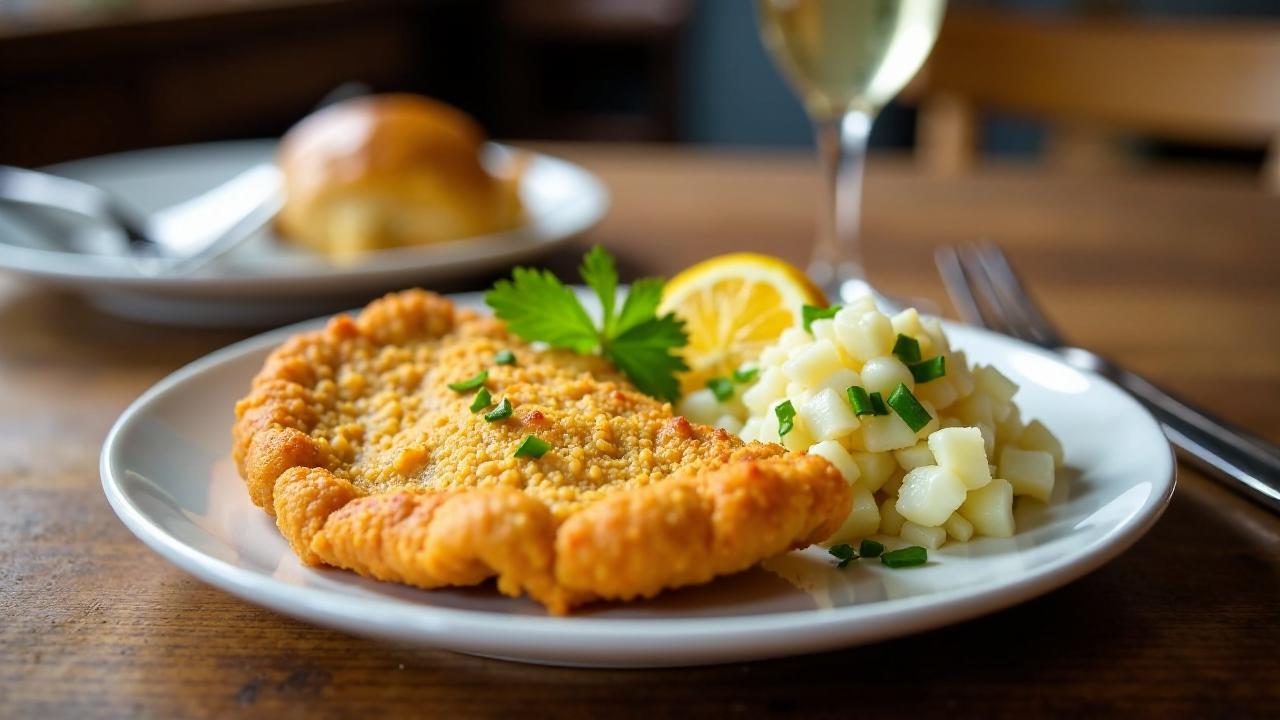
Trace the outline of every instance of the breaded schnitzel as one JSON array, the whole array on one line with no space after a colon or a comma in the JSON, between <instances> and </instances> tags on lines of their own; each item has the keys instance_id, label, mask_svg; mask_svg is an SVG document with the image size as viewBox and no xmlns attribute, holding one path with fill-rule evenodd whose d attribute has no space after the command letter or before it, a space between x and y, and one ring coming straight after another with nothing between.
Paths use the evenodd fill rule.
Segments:
<instances>
[{"instance_id":1,"label":"breaded schnitzel","mask_svg":"<svg viewBox=\"0 0 1280 720\"><path fill-rule=\"evenodd\" d=\"M499 591L512 596L527 593L557 615L592 599L631 599L741 571L768 557L824 540L849 512L851 492L839 473L824 459L760 443L745 445L730 433L673 416L670 405L639 393L603 359L535 348L508 334L500 321L456 308L446 298L413 289L377 300L355 317L337 316L322 330L296 335L273 353L236 409L234 457L254 502L275 517L280 530L303 562L347 568L364 575L426 588L476 584L496 576ZM491 421L471 409L475 387L459 392L448 386L483 373L493 404L505 397L513 409L510 417ZM530 434L551 446L540 458L515 453ZM514 364L495 363L501 350L514 353Z\"/></svg>"}]
</instances>

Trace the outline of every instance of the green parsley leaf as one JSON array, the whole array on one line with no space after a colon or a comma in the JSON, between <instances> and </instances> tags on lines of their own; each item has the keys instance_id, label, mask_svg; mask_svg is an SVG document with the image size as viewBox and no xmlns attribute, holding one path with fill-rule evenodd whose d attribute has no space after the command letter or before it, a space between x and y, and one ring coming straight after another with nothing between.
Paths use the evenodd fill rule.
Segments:
<instances>
[{"instance_id":1,"label":"green parsley leaf","mask_svg":"<svg viewBox=\"0 0 1280 720\"><path fill-rule=\"evenodd\" d=\"M632 284L620 309L616 309L617 274L613 259L603 248L594 247L586 256L580 269L584 280L599 296L604 311L600 327L596 326L571 289L548 272L519 267L515 269L511 280L501 280L485 295L485 301L514 334L530 342L542 342L583 354L598 353L611 361L643 392L662 399L675 400L680 389L674 373L689 369L675 351L688 343L682 322L671 313L658 318L656 312L662 296L663 282L658 279L641 279Z\"/></svg>"},{"instance_id":2,"label":"green parsley leaf","mask_svg":"<svg viewBox=\"0 0 1280 720\"><path fill-rule=\"evenodd\" d=\"M846 544L833 545L829 550L829 554L841 561L837 565L838 568L844 568L853 560L858 558L858 556L850 545Z\"/></svg>"},{"instance_id":3,"label":"green parsley leaf","mask_svg":"<svg viewBox=\"0 0 1280 720\"><path fill-rule=\"evenodd\" d=\"M664 284L662 280L653 278L638 279L629 287L627 296L619 313L615 324L609 334L615 336L623 334L635 327L656 317L656 312L661 299Z\"/></svg>"},{"instance_id":4,"label":"green parsley leaf","mask_svg":"<svg viewBox=\"0 0 1280 720\"><path fill-rule=\"evenodd\" d=\"M496 365L516 365L516 359L514 353L508 349L504 349L495 354L494 361Z\"/></svg>"},{"instance_id":5,"label":"green parsley leaf","mask_svg":"<svg viewBox=\"0 0 1280 720\"><path fill-rule=\"evenodd\" d=\"M498 318L506 322L509 330L525 340L544 342L555 347L569 349L580 354L590 353L599 346L599 337L593 322L571 288L567 287L548 271L521 267L516 267L511 280L499 280L485 296L485 300Z\"/></svg>"},{"instance_id":6,"label":"green parsley leaf","mask_svg":"<svg viewBox=\"0 0 1280 720\"><path fill-rule=\"evenodd\" d=\"M775 406L774 412L778 422L778 433L780 438L785 436L793 430L796 412L792 403L789 399Z\"/></svg>"},{"instance_id":7,"label":"green parsley leaf","mask_svg":"<svg viewBox=\"0 0 1280 720\"><path fill-rule=\"evenodd\" d=\"M858 552L861 557L871 558L880 556L885 550L884 545L877 541L869 539L862 539Z\"/></svg>"},{"instance_id":8,"label":"green parsley leaf","mask_svg":"<svg viewBox=\"0 0 1280 720\"><path fill-rule=\"evenodd\" d=\"M740 384L752 382L757 376L760 368L754 367L735 370L732 375L733 381Z\"/></svg>"},{"instance_id":9,"label":"green parsley leaf","mask_svg":"<svg viewBox=\"0 0 1280 720\"><path fill-rule=\"evenodd\" d=\"M609 359L642 391L657 398L673 401L679 396L679 385L674 373L688 369L682 358L671 353L671 349L682 346L688 341L681 322L672 313L633 326L615 338L607 342L603 348L603 355Z\"/></svg>"},{"instance_id":10,"label":"green parsley leaf","mask_svg":"<svg viewBox=\"0 0 1280 720\"><path fill-rule=\"evenodd\" d=\"M504 397L496 408L483 416L485 421L492 422L503 420L510 417L513 413L513 409L509 400Z\"/></svg>"},{"instance_id":11,"label":"green parsley leaf","mask_svg":"<svg viewBox=\"0 0 1280 720\"><path fill-rule=\"evenodd\" d=\"M473 414L489 407L492 403L491 395L487 389L482 387L477 392L469 408Z\"/></svg>"},{"instance_id":12,"label":"green parsley leaf","mask_svg":"<svg viewBox=\"0 0 1280 720\"><path fill-rule=\"evenodd\" d=\"M842 307L838 305L834 305L824 308L807 305L802 305L802 316L803 326L806 331L812 332L811 325L814 320L833 318Z\"/></svg>"},{"instance_id":13,"label":"green parsley leaf","mask_svg":"<svg viewBox=\"0 0 1280 720\"><path fill-rule=\"evenodd\" d=\"M446 387L456 392L468 392L481 387L488 379L488 371L481 371L480 373L466 380L450 383Z\"/></svg>"},{"instance_id":14,"label":"green parsley leaf","mask_svg":"<svg viewBox=\"0 0 1280 720\"><path fill-rule=\"evenodd\" d=\"M725 378L717 377L708 380L706 386L713 394L717 400L722 403L726 402L732 398L734 394L733 382Z\"/></svg>"},{"instance_id":15,"label":"green parsley leaf","mask_svg":"<svg viewBox=\"0 0 1280 720\"><path fill-rule=\"evenodd\" d=\"M517 448L513 455L516 457L527 457L535 459L540 458L553 447L549 444L533 435L528 435Z\"/></svg>"},{"instance_id":16,"label":"green parsley leaf","mask_svg":"<svg viewBox=\"0 0 1280 720\"><path fill-rule=\"evenodd\" d=\"M607 333L614 326L614 310L616 301L618 282L618 275L613 257L599 245L594 245L584 257L579 272L584 282L593 289L600 300L603 311L603 323Z\"/></svg>"}]
</instances>

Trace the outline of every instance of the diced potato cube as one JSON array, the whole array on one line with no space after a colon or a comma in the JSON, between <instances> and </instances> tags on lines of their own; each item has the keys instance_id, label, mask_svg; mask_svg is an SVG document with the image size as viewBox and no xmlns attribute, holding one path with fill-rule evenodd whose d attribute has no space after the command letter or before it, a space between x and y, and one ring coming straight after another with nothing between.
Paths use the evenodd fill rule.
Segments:
<instances>
[{"instance_id":1,"label":"diced potato cube","mask_svg":"<svg viewBox=\"0 0 1280 720\"><path fill-rule=\"evenodd\" d=\"M843 437L839 439L843 446L852 453L857 452L862 452L866 450L862 432L861 424L860 426Z\"/></svg>"},{"instance_id":2,"label":"diced potato cube","mask_svg":"<svg viewBox=\"0 0 1280 720\"><path fill-rule=\"evenodd\" d=\"M864 363L871 358L887 355L891 352L895 338L890 320L880 312L874 310L854 315L847 306L839 312L834 320L834 332L840 346L850 358L860 363Z\"/></svg>"},{"instance_id":3,"label":"diced potato cube","mask_svg":"<svg viewBox=\"0 0 1280 720\"><path fill-rule=\"evenodd\" d=\"M928 402L938 409L946 409L959 399L959 395L954 386L945 376L925 383L917 384L914 393L917 398L923 402Z\"/></svg>"},{"instance_id":4,"label":"diced potato cube","mask_svg":"<svg viewBox=\"0 0 1280 720\"><path fill-rule=\"evenodd\" d=\"M850 485L854 484L861 476L861 471L854 459L839 442L832 440L827 440L814 444L808 448L808 453L822 457L830 462Z\"/></svg>"},{"instance_id":5,"label":"diced potato cube","mask_svg":"<svg viewBox=\"0 0 1280 720\"><path fill-rule=\"evenodd\" d=\"M828 542L848 542L862 539L873 535L878 531L881 520L880 513L872 493L860 484L856 484L852 489L852 507L839 529L831 537Z\"/></svg>"},{"instance_id":6,"label":"diced potato cube","mask_svg":"<svg viewBox=\"0 0 1280 720\"><path fill-rule=\"evenodd\" d=\"M893 451L893 455L900 467L907 471L924 466L937 464L927 442L919 441L914 446Z\"/></svg>"},{"instance_id":7,"label":"diced potato cube","mask_svg":"<svg viewBox=\"0 0 1280 720\"><path fill-rule=\"evenodd\" d=\"M867 452L882 452L913 446L917 440L915 432L894 412L888 415L878 416L863 416L861 426L863 439Z\"/></svg>"},{"instance_id":8,"label":"diced potato cube","mask_svg":"<svg viewBox=\"0 0 1280 720\"><path fill-rule=\"evenodd\" d=\"M944 416L941 420L941 428L965 427L964 422L958 418L949 416Z\"/></svg>"},{"instance_id":9,"label":"diced potato cube","mask_svg":"<svg viewBox=\"0 0 1280 720\"><path fill-rule=\"evenodd\" d=\"M1000 476L1008 480L1012 487L1015 496L1025 495L1047 502L1054 486L1054 461L1052 456L1046 452L1007 447L1001 452L998 469Z\"/></svg>"},{"instance_id":10,"label":"diced potato cube","mask_svg":"<svg viewBox=\"0 0 1280 720\"><path fill-rule=\"evenodd\" d=\"M994 426L994 419L992 399L987 395L975 392L956 403L950 410L968 425L972 426L983 423Z\"/></svg>"},{"instance_id":11,"label":"diced potato cube","mask_svg":"<svg viewBox=\"0 0 1280 720\"><path fill-rule=\"evenodd\" d=\"M907 520L902 526L899 535L905 541L914 545L919 545L931 550L936 550L946 542L947 532L941 527L926 527Z\"/></svg>"},{"instance_id":12,"label":"diced potato cube","mask_svg":"<svg viewBox=\"0 0 1280 720\"><path fill-rule=\"evenodd\" d=\"M756 383L742 393L742 399L752 415L759 416L763 415L772 403L780 398L784 397L787 381L785 374L777 367L768 367L761 372Z\"/></svg>"},{"instance_id":13,"label":"diced potato cube","mask_svg":"<svg viewBox=\"0 0 1280 720\"><path fill-rule=\"evenodd\" d=\"M826 388L809 396L796 405L797 412L804 420L805 424L814 438L819 441L836 439L859 427L860 421L855 415L847 398L830 389Z\"/></svg>"},{"instance_id":14,"label":"diced potato cube","mask_svg":"<svg viewBox=\"0 0 1280 720\"><path fill-rule=\"evenodd\" d=\"M812 388L821 384L823 380L843 367L840 356L831 340L820 339L795 351L787 362L783 364L782 369L787 378L808 388Z\"/></svg>"},{"instance_id":15,"label":"diced potato cube","mask_svg":"<svg viewBox=\"0 0 1280 720\"><path fill-rule=\"evenodd\" d=\"M883 398L887 401L890 394L900 382L904 384L910 389L914 388L914 380L908 368L894 356L879 356L866 361L861 371L861 376L864 387L868 393L880 392Z\"/></svg>"},{"instance_id":16,"label":"diced potato cube","mask_svg":"<svg viewBox=\"0 0 1280 720\"><path fill-rule=\"evenodd\" d=\"M1038 420L1032 420L1017 437L1015 443L1019 447L1030 450L1036 450L1049 453L1053 458L1056 467L1061 467L1064 462L1064 452L1062 444L1048 429L1045 425Z\"/></svg>"},{"instance_id":17,"label":"diced potato cube","mask_svg":"<svg viewBox=\"0 0 1280 720\"><path fill-rule=\"evenodd\" d=\"M922 336L926 335L924 327L920 324L920 318L918 312L915 308L907 308L898 313L891 318L891 325L896 337L897 334L906 335L920 340Z\"/></svg>"},{"instance_id":18,"label":"diced potato cube","mask_svg":"<svg viewBox=\"0 0 1280 720\"><path fill-rule=\"evenodd\" d=\"M691 422L704 425L713 423L722 413L720 404L710 389L702 389L687 394L681 399L676 408L677 413L684 416Z\"/></svg>"},{"instance_id":19,"label":"diced potato cube","mask_svg":"<svg viewBox=\"0 0 1280 720\"><path fill-rule=\"evenodd\" d=\"M1009 403L1010 410L1004 419L997 422L996 428L997 434L997 445L1003 445L1013 441L1021 435L1023 428L1020 412L1016 405Z\"/></svg>"},{"instance_id":20,"label":"diced potato cube","mask_svg":"<svg viewBox=\"0 0 1280 720\"><path fill-rule=\"evenodd\" d=\"M971 539L974 533L974 526L959 513L955 513L942 525L948 536L960 542L966 542Z\"/></svg>"},{"instance_id":21,"label":"diced potato cube","mask_svg":"<svg viewBox=\"0 0 1280 720\"><path fill-rule=\"evenodd\" d=\"M827 318L821 318L811 322L810 327L810 331L815 339L825 339L830 341L834 344L836 340L834 329L834 320Z\"/></svg>"},{"instance_id":22,"label":"diced potato cube","mask_svg":"<svg viewBox=\"0 0 1280 720\"><path fill-rule=\"evenodd\" d=\"M858 372L848 368L841 368L824 379L820 384L813 386L812 390L816 392L828 388L834 391L848 403L847 396L847 389L852 386L860 386L862 382Z\"/></svg>"},{"instance_id":23,"label":"diced potato cube","mask_svg":"<svg viewBox=\"0 0 1280 720\"><path fill-rule=\"evenodd\" d=\"M992 408L992 416L993 424L998 424L1005 421L1012 414L1013 406L1012 402L1000 402L993 398L991 406Z\"/></svg>"},{"instance_id":24,"label":"diced potato cube","mask_svg":"<svg viewBox=\"0 0 1280 720\"><path fill-rule=\"evenodd\" d=\"M851 453L859 468L861 477L859 482L873 492L879 491L892 476L897 467L894 457L887 453L853 452Z\"/></svg>"},{"instance_id":25,"label":"diced potato cube","mask_svg":"<svg viewBox=\"0 0 1280 720\"><path fill-rule=\"evenodd\" d=\"M744 424L736 415L727 414L719 417L713 424L713 425L724 429L731 433L738 434L742 429Z\"/></svg>"},{"instance_id":26,"label":"diced potato cube","mask_svg":"<svg viewBox=\"0 0 1280 720\"><path fill-rule=\"evenodd\" d=\"M855 319L872 312L880 312L873 297L869 295L861 295L846 303L836 315L844 314Z\"/></svg>"},{"instance_id":27,"label":"diced potato cube","mask_svg":"<svg viewBox=\"0 0 1280 720\"><path fill-rule=\"evenodd\" d=\"M891 497L884 500L879 506L880 520L880 525L879 529L881 533L892 536L898 536L906 520L895 509L896 498Z\"/></svg>"},{"instance_id":28,"label":"diced potato cube","mask_svg":"<svg viewBox=\"0 0 1280 720\"><path fill-rule=\"evenodd\" d=\"M958 512L972 524L977 534L994 537L1011 537L1015 529L1013 514L1013 493L1011 484L1005 479L997 478L983 488L969 492Z\"/></svg>"},{"instance_id":29,"label":"diced potato cube","mask_svg":"<svg viewBox=\"0 0 1280 720\"><path fill-rule=\"evenodd\" d=\"M760 426L763 421L761 418L751 418L745 422L742 428L737 434L744 442L753 442L759 439Z\"/></svg>"},{"instance_id":30,"label":"diced potato cube","mask_svg":"<svg viewBox=\"0 0 1280 720\"><path fill-rule=\"evenodd\" d=\"M907 520L926 527L940 526L966 499L966 489L958 477L943 467L932 465L917 468L907 473L899 490L896 509Z\"/></svg>"},{"instance_id":31,"label":"diced potato cube","mask_svg":"<svg viewBox=\"0 0 1280 720\"><path fill-rule=\"evenodd\" d=\"M969 367L966 354L962 351L953 351L947 361L947 377L956 390L960 398L965 398L975 391L975 381Z\"/></svg>"},{"instance_id":32,"label":"diced potato cube","mask_svg":"<svg viewBox=\"0 0 1280 720\"><path fill-rule=\"evenodd\" d=\"M777 346L789 351L807 345L811 342L812 338L808 332L799 326L793 326L783 331L776 342Z\"/></svg>"},{"instance_id":33,"label":"diced potato cube","mask_svg":"<svg viewBox=\"0 0 1280 720\"><path fill-rule=\"evenodd\" d=\"M959 478L968 491L983 487L991 481L984 440L980 430L974 427L942 428L929 436L927 443L938 465L949 470Z\"/></svg>"},{"instance_id":34,"label":"diced potato cube","mask_svg":"<svg viewBox=\"0 0 1280 720\"><path fill-rule=\"evenodd\" d=\"M924 328L931 340L935 353L940 354L950 353L951 347L943 329L941 321L937 317L927 316L920 317L920 323Z\"/></svg>"},{"instance_id":35,"label":"diced potato cube","mask_svg":"<svg viewBox=\"0 0 1280 720\"><path fill-rule=\"evenodd\" d=\"M988 458L995 458L995 442L996 432L994 424L980 422L975 424L983 436L985 452Z\"/></svg>"},{"instance_id":36,"label":"diced potato cube","mask_svg":"<svg viewBox=\"0 0 1280 720\"><path fill-rule=\"evenodd\" d=\"M915 433L917 438L923 440L940 428L940 415L936 409L928 401L920 401L921 407L927 412L931 419Z\"/></svg>"},{"instance_id":37,"label":"diced potato cube","mask_svg":"<svg viewBox=\"0 0 1280 720\"><path fill-rule=\"evenodd\" d=\"M1007 404L1011 401L1018 388L1014 382L992 366L981 366L974 373L977 390L992 397L996 402Z\"/></svg>"}]
</instances>

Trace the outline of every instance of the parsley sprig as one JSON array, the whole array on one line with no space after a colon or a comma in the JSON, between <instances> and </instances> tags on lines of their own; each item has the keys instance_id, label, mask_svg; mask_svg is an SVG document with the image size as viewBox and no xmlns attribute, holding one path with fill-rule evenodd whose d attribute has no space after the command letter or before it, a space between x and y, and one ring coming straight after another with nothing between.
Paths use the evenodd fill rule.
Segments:
<instances>
[{"instance_id":1,"label":"parsley sprig","mask_svg":"<svg viewBox=\"0 0 1280 720\"><path fill-rule=\"evenodd\" d=\"M643 392L662 399L676 400L679 386L675 373L689 369L675 351L688 343L683 322L670 313L659 317L656 312L662 296L663 281L653 278L638 280L632 284L620 308L617 304L618 276L613 257L599 245L587 252L579 271L582 279L598 296L603 310L601 324L597 326L571 289L546 270L516 267L510 280L499 280L485 296L485 301L514 334L527 341L535 341L583 354L598 353L612 362Z\"/></svg>"}]
</instances>

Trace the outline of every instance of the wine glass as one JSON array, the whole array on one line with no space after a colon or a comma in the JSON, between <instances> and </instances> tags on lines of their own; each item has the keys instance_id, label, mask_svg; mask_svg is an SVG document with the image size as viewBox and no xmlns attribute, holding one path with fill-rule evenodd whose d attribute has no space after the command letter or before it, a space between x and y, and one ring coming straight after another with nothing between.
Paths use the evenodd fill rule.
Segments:
<instances>
[{"instance_id":1,"label":"wine glass","mask_svg":"<svg viewBox=\"0 0 1280 720\"><path fill-rule=\"evenodd\" d=\"M815 247L808 274L834 301L846 301L872 292L861 262L859 230L862 183L868 138L876 114L916 74L934 44L945 9L945 0L758 0L761 36L774 60L800 96L815 128L824 184Z\"/></svg>"}]
</instances>

